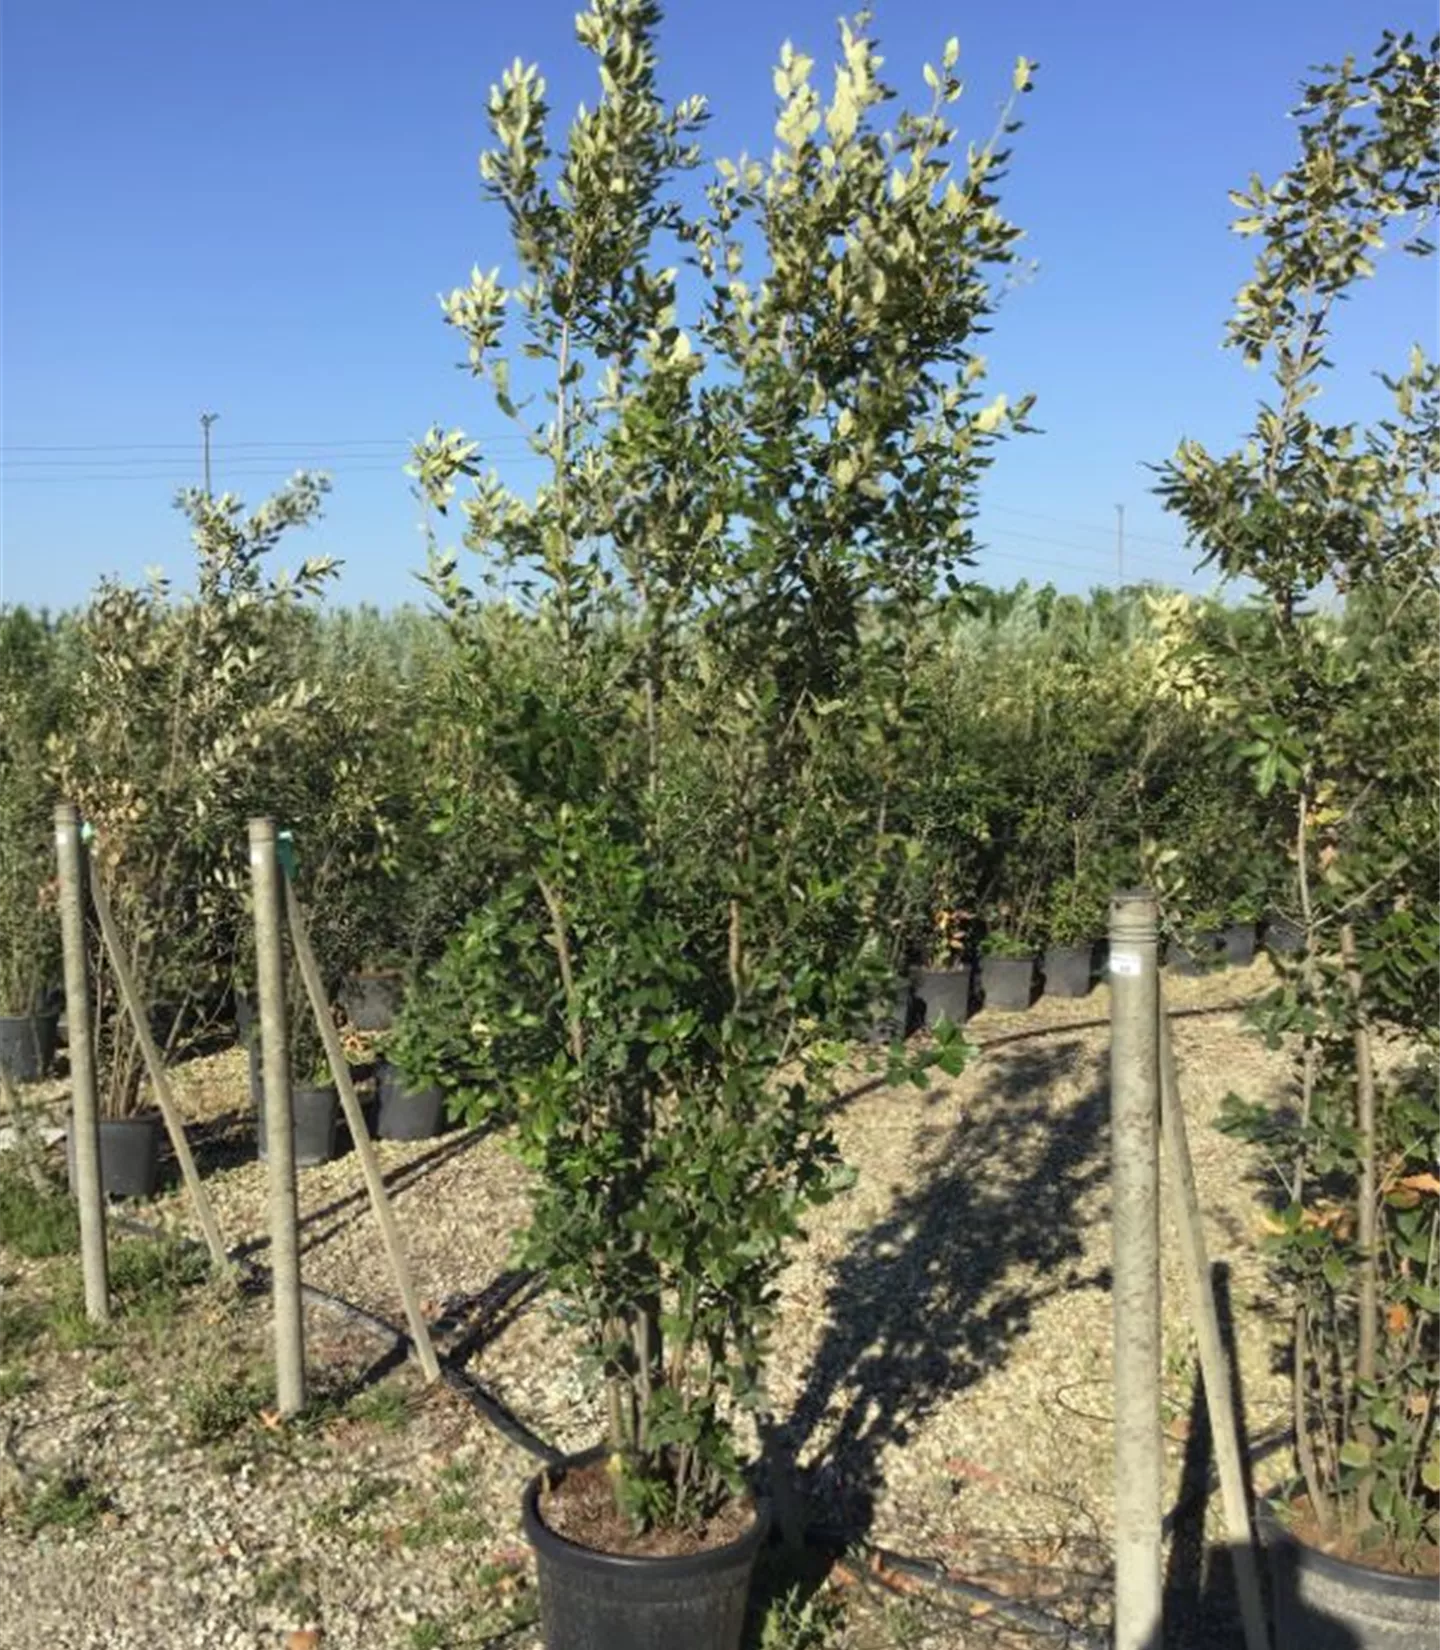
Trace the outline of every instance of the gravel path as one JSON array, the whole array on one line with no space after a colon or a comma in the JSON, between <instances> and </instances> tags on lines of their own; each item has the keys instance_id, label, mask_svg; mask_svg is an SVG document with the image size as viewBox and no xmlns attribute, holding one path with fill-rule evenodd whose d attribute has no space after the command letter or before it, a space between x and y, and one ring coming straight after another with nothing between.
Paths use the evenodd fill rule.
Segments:
<instances>
[{"instance_id":1,"label":"gravel path","mask_svg":"<svg viewBox=\"0 0 1440 1650\"><path fill-rule=\"evenodd\" d=\"M771 1406L825 1522L1062 1608L1074 1619L1103 1623L1111 1472L1106 991L1079 1003L1045 999L1026 1015L981 1014L971 1026L982 1052L963 1076L921 1092L878 1087L862 1073L836 1119L842 1145L861 1175L854 1192L819 1212L787 1276L771 1375ZM333 1650L537 1643L517 1499L534 1463L450 1394L424 1394L412 1369L366 1376L386 1349L329 1312L308 1313L312 1364L329 1412L298 1435L267 1426L255 1389L267 1353L263 1302L233 1303L197 1284L179 1314L143 1306L112 1347L56 1349L53 1334L25 1354L38 1384L0 1399L0 1507L7 1475L27 1493L80 1472L103 1502L91 1518L29 1532L17 1513L0 1527L0 1571L8 1584L0 1647L281 1646ZM594 1440L598 1411L574 1377L542 1292L511 1269L510 1239L525 1210L525 1176L496 1132L377 1147L423 1300L474 1375L536 1432L566 1449ZM1226 1090L1274 1091L1284 1064L1243 1034L1233 1005L1269 979L1264 962L1243 973L1167 983L1180 1069L1212 1259L1226 1265L1251 1435L1284 1422L1286 1382L1271 1371L1272 1303L1255 1254L1259 1210L1242 1151L1211 1128ZM304 1279L399 1322L401 1313L353 1154L300 1175ZM263 1263L264 1172L249 1146L243 1056L237 1049L177 1074L223 1232ZM849 1645L1000 1643L993 1621L935 1620L918 1599L883 1588L880 1604L846 1611L835 1641ZM1185 1469L1194 1366L1172 1233L1165 1234L1165 1343L1172 1499ZM3 1262L14 1299L73 1264ZM177 1190L146 1213L185 1234L194 1224ZM1170 1580L1182 1604L1201 1584L1177 1541Z\"/></svg>"}]
</instances>

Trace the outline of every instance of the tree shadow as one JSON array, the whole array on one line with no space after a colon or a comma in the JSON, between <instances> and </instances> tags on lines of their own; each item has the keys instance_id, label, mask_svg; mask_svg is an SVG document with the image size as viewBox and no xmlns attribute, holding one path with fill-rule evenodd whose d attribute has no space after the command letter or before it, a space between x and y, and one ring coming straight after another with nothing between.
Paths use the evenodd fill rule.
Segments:
<instances>
[{"instance_id":1,"label":"tree shadow","mask_svg":"<svg viewBox=\"0 0 1440 1650\"><path fill-rule=\"evenodd\" d=\"M1047 1091L1089 1055L1075 1038L1015 1051L996 1063L988 1084L929 1152L923 1184L899 1197L881 1222L859 1239L836 1267L824 1304L827 1326L791 1414L771 1432L772 1476L795 1479L797 1464L838 1393L854 1394L823 1449L797 1478L813 1502L824 1502L825 1524L853 1538L868 1531L888 1447L903 1444L938 1406L1006 1362L1028 1330L1037 1305L1060 1292L1109 1286L1109 1268L1083 1275L1080 1204L1108 1175L1108 1089L1099 1083L1062 1110L1046 1099Z\"/></svg>"}]
</instances>

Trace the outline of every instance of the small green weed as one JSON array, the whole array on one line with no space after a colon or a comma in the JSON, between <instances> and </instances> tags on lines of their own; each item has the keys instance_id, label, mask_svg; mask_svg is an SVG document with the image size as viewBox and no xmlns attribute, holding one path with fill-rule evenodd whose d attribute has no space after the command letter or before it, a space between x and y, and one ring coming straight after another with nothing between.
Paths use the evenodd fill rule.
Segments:
<instances>
[{"instance_id":1,"label":"small green weed","mask_svg":"<svg viewBox=\"0 0 1440 1650\"><path fill-rule=\"evenodd\" d=\"M298 1618L311 1619L318 1613L318 1603L312 1588L307 1584L303 1565L299 1560L289 1559L263 1568L257 1573L254 1585L254 1601L260 1607L275 1606Z\"/></svg>"},{"instance_id":2,"label":"small green weed","mask_svg":"<svg viewBox=\"0 0 1440 1650\"><path fill-rule=\"evenodd\" d=\"M411 1628L408 1640L409 1650L445 1650L449 1641L445 1625L436 1618L426 1617L414 1623Z\"/></svg>"},{"instance_id":3,"label":"small green weed","mask_svg":"<svg viewBox=\"0 0 1440 1650\"><path fill-rule=\"evenodd\" d=\"M76 1252L79 1241L77 1209L62 1186L52 1181L42 1191L14 1166L0 1170L0 1246L26 1258L35 1259Z\"/></svg>"},{"instance_id":4,"label":"small green weed","mask_svg":"<svg viewBox=\"0 0 1440 1650\"><path fill-rule=\"evenodd\" d=\"M411 1413L407 1395L396 1386L381 1384L358 1392L345 1404L344 1413L350 1419L375 1425L386 1431L398 1431L409 1421Z\"/></svg>"},{"instance_id":5,"label":"small green weed","mask_svg":"<svg viewBox=\"0 0 1440 1650\"><path fill-rule=\"evenodd\" d=\"M33 1304L25 1301L0 1299L0 1359L11 1364L44 1333L44 1318Z\"/></svg>"},{"instance_id":6,"label":"small green weed","mask_svg":"<svg viewBox=\"0 0 1440 1650\"><path fill-rule=\"evenodd\" d=\"M394 1480L382 1477L364 1479L349 1490L327 1498L312 1514L311 1523L316 1530L335 1531L351 1527L370 1509L394 1493L398 1487Z\"/></svg>"},{"instance_id":7,"label":"small green weed","mask_svg":"<svg viewBox=\"0 0 1440 1650\"><path fill-rule=\"evenodd\" d=\"M43 1481L25 1497L21 1512L21 1523L27 1534L33 1536L46 1529L60 1528L78 1531L91 1527L110 1506L109 1497L84 1475L68 1474Z\"/></svg>"},{"instance_id":8,"label":"small green weed","mask_svg":"<svg viewBox=\"0 0 1440 1650\"><path fill-rule=\"evenodd\" d=\"M131 1373L125 1363L117 1356L108 1356L97 1363L91 1373L91 1380L99 1390L112 1392L120 1390L131 1383Z\"/></svg>"},{"instance_id":9,"label":"small green weed","mask_svg":"<svg viewBox=\"0 0 1440 1650\"><path fill-rule=\"evenodd\" d=\"M0 1402L12 1400L21 1396L30 1391L38 1385L36 1378L28 1371L17 1366L0 1367Z\"/></svg>"},{"instance_id":10,"label":"small green weed","mask_svg":"<svg viewBox=\"0 0 1440 1650\"><path fill-rule=\"evenodd\" d=\"M273 1396L273 1381L266 1375L252 1369L209 1371L182 1389L180 1399L182 1433L188 1443L199 1445L217 1443L248 1427L256 1414Z\"/></svg>"},{"instance_id":11,"label":"small green weed","mask_svg":"<svg viewBox=\"0 0 1440 1650\"><path fill-rule=\"evenodd\" d=\"M83 1285L78 1267L69 1266L60 1274L43 1314L50 1336L61 1350L70 1351L113 1344L114 1335L110 1326L96 1323L86 1313Z\"/></svg>"}]
</instances>

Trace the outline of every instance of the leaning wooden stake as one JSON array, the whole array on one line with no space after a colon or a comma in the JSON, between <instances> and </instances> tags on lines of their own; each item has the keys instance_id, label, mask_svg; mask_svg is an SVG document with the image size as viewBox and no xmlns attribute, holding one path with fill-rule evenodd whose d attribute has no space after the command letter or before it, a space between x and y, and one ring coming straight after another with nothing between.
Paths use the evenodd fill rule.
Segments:
<instances>
[{"instance_id":1,"label":"leaning wooden stake","mask_svg":"<svg viewBox=\"0 0 1440 1650\"><path fill-rule=\"evenodd\" d=\"M153 1091L195 1210L214 1268L224 1276L233 1277L235 1272L222 1240L210 1200L199 1175L178 1110L175 1105L164 1062L155 1043L147 1015L128 963L104 886L91 863L90 891L105 948L137 1036Z\"/></svg>"},{"instance_id":2,"label":"leaning wooden stake","mask_svg":"<svg viewBox=\"0 0 1440 1650\"><path fill-rule=\"evenodd\" d=\"M1246 1650L1268 1650L1268 1634L1249 1513L1236 1417L1231 1402L1231 1372L1220 1329L1168 1019L1161 1002L1158 1023L1162 1128L1167 1160L1174 1183L1176 1222L1215 1452L1227 1537L1231 1547Z\"/></svg>"},{"instance_id":3,"label":"leaning wooden stake","mask_svg":"<svg viewBox=\"0 0 1440 1650\"><path fill-rule=\"evenodd\" d=\"M334 1023L305 922L293 885L285 878L285 900L292 945L329 1062L395 1280L400 1294L419 1361L427 1383L439 1380L440 1369L382 1177L376 1161L340 1039Z\"/></svg>"},{"instance_id":4,"label":"leaning wooden stake","mask_svg":"<svg viewBox=\"0 0 1440 1650\"><path fill-rule=\"evenodd\" d=\"M306 1392L293 1127L285 1011L280 877L273 820L253 818L248 825L256 949L269 1186L269 1216L277 1376L277 1405L282 1416L293 1416L305 1408Z\"/></svg>"},{"instance_id":5,"label":"leaning wooden stake","mask_svg":"<svg viewBox=\"0 0 1440 1650\"><path fill-rule=\"evenodd\" d=\"M103 1188L100 1163L95 1063L87 964L84 907L84 876L78 812L72 804L60 803L54 813L66 1003L67 1035L72 1094L71 1135L74 1147L75 1187L79 1211L81 1257L86 1313L93 1322L106 1323L111 1318Z\"/></svg>"},{"instance_id":6,"label":"leaning wooden stake","mask_svg":"<svg viewBox=\"0 0 1440 1650\"><path fill-rule=\"evenodd\" d=\"M1151 894L1116 893L1110 907L1112 1186L1115 1451L1115 1650L1156 1650L1162 1634L1162 1478L1160 1380L1159 1168L1157 907Z\"/></svg>"}]
</instances>

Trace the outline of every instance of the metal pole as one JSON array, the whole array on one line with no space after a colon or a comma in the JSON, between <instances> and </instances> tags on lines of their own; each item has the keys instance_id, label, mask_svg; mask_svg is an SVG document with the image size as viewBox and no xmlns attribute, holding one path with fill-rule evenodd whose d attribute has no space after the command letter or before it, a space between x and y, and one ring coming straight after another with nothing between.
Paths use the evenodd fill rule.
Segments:
<instances>
[{"instance_id":1,"label":"metal pole","mask_svg":"<svg viewBox=\"0 0 1440 1650\"><path fill-rule=\"evenodd\" d=\"M262 1055L263 1095L267 1140L270 1233L277 1376L277 1403L281 1416L293 1416L304 1408L306 1400L303 1327L298 1246L298 1219L291 1095L286 1028L280 878L273 820L260 818L248 822Z\"/></svg>"},{"instance_id":2,"label":"metal pole","mask_svg":"<svg viewBox=\"0 0 1440 1650\"><path fill-rule=\"evenodd\" d=\"M1168 1166L1174 1182L1176 1221L1215 1452L1228 1542L1231 1547L1246 1650L1268 1650L1268 1630L1261 1592L1235 1413L1231 1405L1231 1371L1220 1329L1168 1019L1161 1002L1158 1021L1162 1129Z\"/></svg>"},{"instance_id":3,"label":"metal pole","mask_svg":"<svg viewBox=\"0 0 1440 1650\"><path fill-rule=\"evenodd\" d=\"M94 1048L87 966L84 908L84 878L79 817L73 804L59 803L54 816L72 1100L70 1127L73 1141L85 1307L90 1320L106 1324L110 1318L110 1307L104 1200L100 1162Z\"/></svg>"},{"instance_id":4,"label":"metal pole","mask_svg":"<svg viewBox=\"0 0 1440 1650\"><path fill-rule=\"evenodd\" d=\"M207 412L200 415L203 437L204 490L208 499L212 497L211 478L211 451L210 432L212 424L218 420L218 414Z\"/></svg>"},{"instance_id":5,"label":"metal pole","mask_svg":"<svg viewBox=\"0 0 1440 1650\"><path fill-rule=\"evenodd\" d=\"M285 899L292 945L319 1030L381 1232L382 1240L401 1296L414 1345L426 1382L434 1382L440 1377L440 1367L414 1285L407 1260L350 1075L349 1067L333 1020L304 919L293 885L285 878Z\"/></svg>"},{"instance_id":6,"label":"metal pole","mask_svg":"<svg viewBox=\"0 0 1440 1650\"><path fill-rule=\"evenodd\" d=\"M1162 1473L1160 1383L1161 1366L1158 1197L1158 991L1156 902L1147 891L1114 894L1110 909L1112 1186L1115 1454L1115 1650L1156 1650L1162 1641Z\"/></svg>"},{"instance_id":7,"label":"metal pole","mask_svg":"<svg viewBox=\"0 0 1440 1650\"><path fill-rule=\"evenodd\" d=\"M151 1084L214 1266L221 1274L232 1275L233 1271L212 1208L189 1147L185 1129L174 1102L164 1063L153 1037L145 1010L125 953L104 886L91 863L90 892L109 959L138 1040Z\"/></svg>"}]
</instances>

